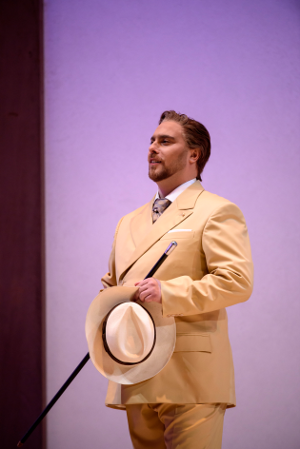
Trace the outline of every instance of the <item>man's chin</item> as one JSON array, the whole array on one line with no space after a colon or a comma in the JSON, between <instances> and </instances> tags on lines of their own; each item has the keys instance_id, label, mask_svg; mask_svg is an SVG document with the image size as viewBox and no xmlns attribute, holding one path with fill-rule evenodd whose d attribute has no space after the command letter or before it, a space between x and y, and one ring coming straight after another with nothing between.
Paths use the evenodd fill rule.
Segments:
<instances>
[{"instance_id":1,"label":"man's chin","mask_svg":"<svg viewBox=\"0 0 300 449\"><path fill-rule=\"evenodd\" d=\"M155 182L159 182L164 180L170 177L171 176L168 172L164 171L158 171L149 169L148 175L150 179L154 181Z\"/></svg>"}]
</instances>

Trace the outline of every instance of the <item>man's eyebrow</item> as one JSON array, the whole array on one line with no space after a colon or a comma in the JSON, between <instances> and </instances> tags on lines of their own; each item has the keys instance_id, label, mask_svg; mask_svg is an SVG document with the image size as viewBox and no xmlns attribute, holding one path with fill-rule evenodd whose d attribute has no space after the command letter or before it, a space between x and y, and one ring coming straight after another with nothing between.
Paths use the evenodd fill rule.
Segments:
<instances>
[{"instance_id":1,"label":"man's eyebrow","mask_svg":"<svg viewBox=\"0 0 300 449\"><path fill-rule=\"evenodd\" d=\"M175 137L168 135L164 134L166 135L162 134L158 134L156 137L160 139L165 138L172 139L170 140L175 140ZM150 140L152 143L155 139L155 136L152 136Z\"/></svg>"}]
</instances>

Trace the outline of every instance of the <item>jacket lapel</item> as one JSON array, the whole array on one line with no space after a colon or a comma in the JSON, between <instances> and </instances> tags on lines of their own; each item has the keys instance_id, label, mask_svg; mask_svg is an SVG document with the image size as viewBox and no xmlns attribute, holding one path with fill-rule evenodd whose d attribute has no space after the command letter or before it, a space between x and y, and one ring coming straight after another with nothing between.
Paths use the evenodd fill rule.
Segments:
<instances>
[{"instance_id":1,"label":"jacket lapel","mask_svg":"<svg viewBox=\"0 0 300 449\"><path fill-rule=\"evenodd\" d=\"M136 249L150 232L151 232L153 224L152 223L152 205L155 198L154 196L153 199L142 208L138 214L133 217L130 223L130 234L134 244Z\"/></svg>"},{"instance_id":2,"label":"jacket lapel","mask_svg":"<svg viewBox=\"0 0 300 449\"><path fill-rule=\"evenodd\" d=\"M141 213L135 216L130 223L130 232L136 245L136 249L132 254L128 262L127 266L120 275L120 282L124 277L125 275L134 263L165 234L170 230L179 224L192 214L197 198L204 190L199 181L197 181L181 193L176 199L165 211L153 225L151 213L152 211L153 198L146 206Z\"/></svg>"}]
</instances>

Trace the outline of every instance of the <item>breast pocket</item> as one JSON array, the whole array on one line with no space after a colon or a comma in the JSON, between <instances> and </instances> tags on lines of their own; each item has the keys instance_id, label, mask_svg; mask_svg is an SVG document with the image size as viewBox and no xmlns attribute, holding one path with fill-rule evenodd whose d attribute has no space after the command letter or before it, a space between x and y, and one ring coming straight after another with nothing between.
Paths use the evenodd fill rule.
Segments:
<instances>
[{"instance_id":1,"label":"breast pocket","mask_svg":"<svg viewBox=\"0 0 300 449\"><path fill-rule=\"evenodd\" d=\"M194 231L192 230L186 230L180 231L174 230L174 231L166 233L161 239L162 240L169 240L188 239L193 239L194 237Z\"/></svg>"},{"instance_id":2,"label":"breast pocket","mask_svg":"<svg viewBox=\"0 0 300 449\"><path fill-rule=\"evenodd\" d=\"M176 342L174 352L206 352L211 353L212 351L210 337L209 335L202 335L196 334L192 335L188 334L176 334Z\"/></svg>"}]
</instances>

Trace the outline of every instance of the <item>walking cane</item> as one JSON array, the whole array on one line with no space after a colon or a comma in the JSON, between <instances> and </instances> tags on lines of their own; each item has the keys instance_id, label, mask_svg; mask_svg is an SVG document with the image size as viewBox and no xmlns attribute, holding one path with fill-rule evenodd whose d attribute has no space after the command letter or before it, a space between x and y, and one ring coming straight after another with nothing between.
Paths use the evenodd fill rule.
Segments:
<instances>
[{"instance_id":1,"label":"walking cane","mask_svg":"<svg viewBox=\"0 0 300 449\"><path fill-rule=\"evenodd\" d=\"M48 404L20 441L18 442L17 447L22 447L23 445L31 434L40 423L57 401L78 374L88 361L91 358L88 352L63 385ZM144 279L144 280L152 277L157 270L177 245L176 241L172 241L163 254L150 271Z\"/></svg>"}]
</instances>

